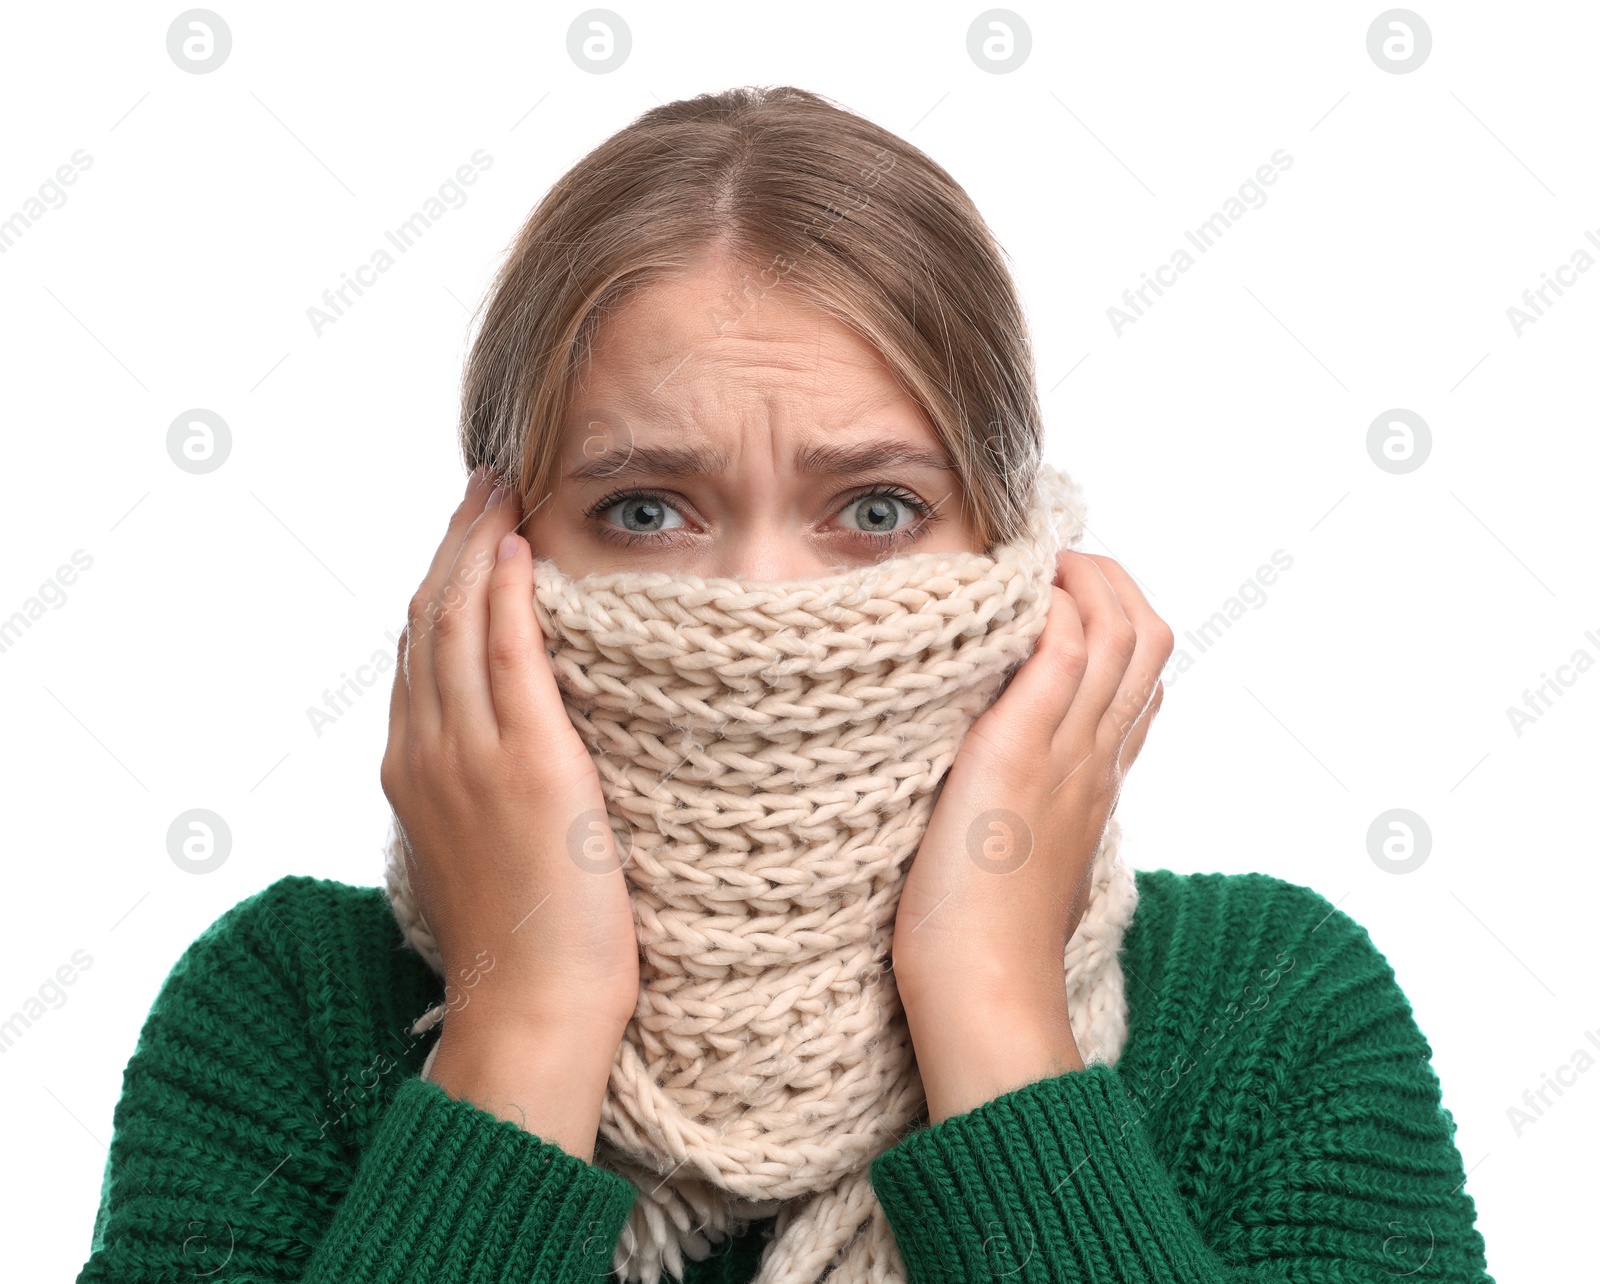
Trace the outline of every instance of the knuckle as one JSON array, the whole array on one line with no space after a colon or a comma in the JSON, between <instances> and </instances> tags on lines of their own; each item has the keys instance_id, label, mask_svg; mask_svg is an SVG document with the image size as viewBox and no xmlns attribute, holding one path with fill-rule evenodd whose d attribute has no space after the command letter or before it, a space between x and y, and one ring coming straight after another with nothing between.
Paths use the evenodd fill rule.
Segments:
<instances>
[{"instance_id":1,"label":"knuckle","mask_svg":"<svg viewBox=\"0 0 1600 1284\"><path fill-rule=\"evenodd\" d=\"M1053 651L1057 666L1066 677L1074 679L1081 678L1088 668L1088 651L1085 645L1077 641L1065 642Z\"/></svg>"},{"instance_id":2,"label":"knuckle","mask_svg":"<svg viewBox=\"0 0 1600 1284\"><path fill-rule=\"evenodd\" d=\"M414 635L420 633L429 626L433 600L427 585L425 584L418 588L409 600L407 609L408 631Z\"/></svg>"},{"instance_id":3,"label":"knuckle","mask_svg":"<svg viewBox=\"0 0 1600 1284\"><path fill-rule=\"evenodd\" d=\"M381 787L387 800L397 807L415 795L418 782L424 778L420 748L412 736L401 740L391 739L381 760L379 774Z\"/></svg>"},{"instance_id":4,"label":"knuckle","mask_svg":"<svg viewBox=\"0 0 1600 1284\"><path fill-rule=\"evenodd\" d=\"M507 671L515 669L526 658L528 651L527 639L518 631L509 631L491 636L487 646L488 662L493 671Z\"/></svg>"},{"instance_id":5,"label":"knuckle","mask_svg":"<svg viewBox=\"0 0 1600 1284\"><path fill-rule=\"evenodd\" d=\"M379 774L382 792L391 804L396 804L403 788L403 773L393 753L386 753L381 762Z\"/></svg>"},{"instance_id":6,"label":"knuckle","mask_svg":"<svg viewBox=\"0 0 1600 1284\"><path fill-rule=\"evenodd\" d=\"M1133 626L1124 619L1110 622L1106 627L1105 636L1105 644L1112 653L1125 661L1133 655L1137 642L1137 635Z\"/></svg>"},{"instance_id":7,"label":"knuckle","mask_svg":"<svg viewBox=\"0 0 1600 1284\"><path fill-rule=\"evenodd\" d=\"M433 614L431 626L438 638L453 636L461 629L465 619L464 604L459 595L450 593L447 587L439 605Z\"/></svg>"}]
</instances>

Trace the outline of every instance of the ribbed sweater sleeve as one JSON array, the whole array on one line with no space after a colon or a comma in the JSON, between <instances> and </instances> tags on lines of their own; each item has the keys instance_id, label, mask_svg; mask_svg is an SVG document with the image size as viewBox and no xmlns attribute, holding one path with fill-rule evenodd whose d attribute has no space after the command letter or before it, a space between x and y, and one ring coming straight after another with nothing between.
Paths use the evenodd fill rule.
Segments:
<instances>
[{"instance_id":1,"label":"ribbed sweater sleeve","mask_svg":"<svg viewBox=\"0 0 1600 1284\"><path fill-rule=\"evenodd\" d=\"M1244 1281L1487 1281L1484 1246L1430 1052L1391 968L1363 928L1311 890L1262 875L1143 879L1156 901L1140 911L1176 925L1161 943L1131 932L1123 964L1128 981L1151 995L1122 1061L1036 1081L909 1135L871 1162L870 1178L895 1234L910 1284L953 1284L990 1279L1138 1284L1240 1284ZM1139 1050L1160 1047L1158 1062Z\"/></svg>"},{"instance_id":2,"label":"ribbed sweater sleeve","mask_svg":"<svg viewBox=\"0 0 1600 1284\"><path fill-rule=\"evenodd\" d=\"M332 884L298 877L280 881L229 910L186 950L160 989L125 1070L94 1240L78 1284L128 1284L196 1278L336 1284L591 1282L605 1274L636 1193L629 1182L416 1077L424 1049L398 1037L417 1013L402 995L380 1021L393 1040L364 1036L375 1024L354 1007L383 988L356 974L373 963L327 925L351 920L335 911ZM342 1068L365 1067L354 1082ZM363 1039L386 1046L352 1048Z\"/></svg>"}]
</instances>

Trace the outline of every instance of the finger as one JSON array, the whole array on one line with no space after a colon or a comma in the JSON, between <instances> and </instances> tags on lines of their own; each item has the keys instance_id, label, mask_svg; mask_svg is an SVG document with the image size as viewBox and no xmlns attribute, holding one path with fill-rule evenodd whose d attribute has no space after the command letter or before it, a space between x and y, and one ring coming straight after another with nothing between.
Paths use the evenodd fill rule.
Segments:
<instances>
[{"instance_id":1,"label":"finger","mask_svg":"<svg viewBox=\"0 0 1600 1284\"><path fill-rule=\"evenodd\" d=\"M1095 558L1070 551L1061 553L1058 562L1058 583L1070 594L1082 618L1087 649L1087 667L1077 694L1058 731L1058 736L1077 745L1093 744L1104 715L1114 701L1138 642L1134 627L1125 614L1115 592Z\"/></svg>"},{"instance_id":2,"label":"finger","mask_svg":"<svg viewBox=\"0 0 1600 1284\"><path fill-rule=\"evenodd\" d=\"M441 590L444 610L432 632L434 677L442 709L441 728L463 740L479 736L499 736L488 667L489 585L494 565L494 551L502 537L516 525L520 514L513 487L498 487L468 530Z\"/></svg>"},{"instance_id":3,"label":"finger","mask_svg":"<svg viewBox=\"0 0 1600 1284\"><path fill-rule=\"evenodd\" d=\"M418 733L436 734L442 720L442 708L434 677L434 631L443 605L440 600L441 589L471 526L483 509L491 492L486 470L475 471L421 582L408 607L406 680L408 684L410 722Z\"/></svg>"},{"instance_id":4,"label":"finger","mask_svg":"<svg viewBox=\"0 0 1600 1284\"><path fill-rule=\"evenodd\" d=\"M1152 722L1162 703L1164 684L1158 680L1151 699L1130 730L1119 752L1118 763L1118 776L1125 775L1140 753Z\"/></svg>"},{"instance_id":5,"label":"finger","mask_svg":"<svg viewBox=\"0 0 1600 1284\"><path fill-rule=\"evenodd\" d=\"M1135 648L1110 712L1109 727L1111 733L1119 742L1146 713L1154 697L1163 670L1173 650L1174 637L1170 628L1155 612L1131 575L1112 558L1088 554L1095 561L1116 594L1123 611L1134 627L1136 638Z\"/></svg>"},{"instance_id":6,"label":"finger","mask_svg":"<svg viewBox=\"0 0 1600 1284\"><path fill-rule=\"evenodd\" d=\"M394 678L391 690L389 721L389 738L385 758L398 754L406 742L409 722L409 691L406 671L408 663L407 650L408 630L402 628L398 642Z\"/></svg>"},{"instance_id":7,"label":"finger","mask_svg":"<svg viewBox=\"0 0 1600 1284\"><path fill-rule=\"evenodd\" d=\"M1083 626L1073 599L1061 589L1052 585L1051 599L1044 627L1031 654L1024 660L994 705L971 730L981 739L995 736L991 728L1002 725L1016 729L1016 733L1031 742L1049 744L1066 715L1077 692L1086 667L1086 648Z\"/></svg>"},{"instance_id":8,"label":"finger","mask_svg":"<svg viewBox=\"0 0 1600 1284\"><path fill-rule=\"evenodd\" d=\"M508 537L511 546L500 555L492 572L489 599L488 663L495 714L503 739L529 746L542 740L546 718L556 713L567 718L552 669L544 653L544 637L533 608L533 559L527 539L513 533Z\"/></svg>"}]
</instances>

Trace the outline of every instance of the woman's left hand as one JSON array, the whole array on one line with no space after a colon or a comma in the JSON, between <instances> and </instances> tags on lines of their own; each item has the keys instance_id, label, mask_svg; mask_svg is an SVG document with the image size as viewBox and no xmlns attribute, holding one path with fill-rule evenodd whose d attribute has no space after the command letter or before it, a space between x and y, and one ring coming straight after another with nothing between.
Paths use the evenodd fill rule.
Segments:
<instances>
[{"instance_id":1,"label":"woman's left hand","mask_svg":"<svg viewBox=\"0 0 1600 1284\"><path fill-rule=\"evenodd\" d=\"M972 1093L985 1091L982 1063L1022 1065L1082 1067L1066 1019L1063 952L1086 907L1093 860L1128 770L1140 751L1162 698L1161 676L1175 638L1125 571L1109 557L1067 551L1060 554L1046 625L1034 649L993 705L974 722L956 755L902 889L892 947L893 966L933 1114L942 1117L935 1090L943 1090L945 1114L988 1100Z\"/></svg>"}]
</instances>

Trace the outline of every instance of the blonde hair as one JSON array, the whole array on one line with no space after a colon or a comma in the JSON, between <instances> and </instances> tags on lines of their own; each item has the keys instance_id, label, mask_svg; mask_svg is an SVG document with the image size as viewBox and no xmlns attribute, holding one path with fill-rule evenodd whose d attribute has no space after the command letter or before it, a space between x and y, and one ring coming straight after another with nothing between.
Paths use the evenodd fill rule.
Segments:
<instances>
[{"instance_id":1,"label":"blonde hair","mask_svg":"<svg viewBox=\"0 0 1600 1284\"><path fill-rule=\"evenodd\" d=\"M561 433L588 347L606 315L647 284L683 274L710 253L743 274L738 293L729 295L731 317L769 290L783 288L852 329L876 350L932 424L964 487L968 517L984 549L1013 538L1022 530L1042 450L1042 424L1026 318L997 243L963 188L926 154L879 126L813 92L782 86L738 87L652 108L600 144L563 175L531 212L494 282L463 373L460 439L466 468L486 466L526 496L549 493L558 461Z\"/></svg>"}]
</instances>

